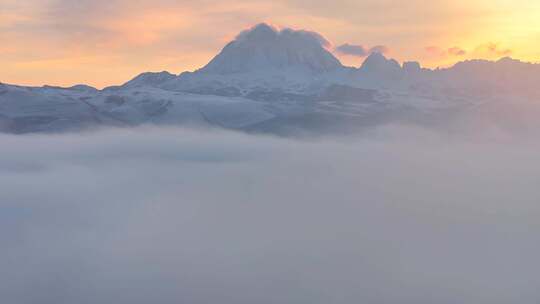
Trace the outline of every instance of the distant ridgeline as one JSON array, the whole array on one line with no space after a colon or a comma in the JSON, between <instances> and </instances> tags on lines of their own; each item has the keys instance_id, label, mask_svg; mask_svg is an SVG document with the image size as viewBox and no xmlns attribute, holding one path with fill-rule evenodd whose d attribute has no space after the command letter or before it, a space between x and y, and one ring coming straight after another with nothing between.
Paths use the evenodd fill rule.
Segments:
<instances>
[{"instance_id":1,"label":"distant ridgeline","mask_svg":"<svg viewBox=\"0 0 540 304\"><path fill-rule=\"evenodd\" d=\"M307 31L287 29L279 30L265 24L261 24L241 33L205 66L198 70L175 75L168 72L144 73L122 85L99 90L85 85L62 88L49 86L39 87L24 87L0 83L0 131L15 133L68 131L101 126L131 126L143 124L213 126L259 132L267 132L288 135L292 132L311 133L352 131L372 125L397 121L430 124L452 121L456 114L471 113L500 122L510 120L502 113L510 111L535 113L535 101L540 100L540 65L507 58L496 61L474 60L461 62L449 68L432 70L423 68L416 62L399 63L376 52L370 54L359 68L343 66L337 58L326 49L328 42L319 34Z\"/></svg>"}]
</instances>

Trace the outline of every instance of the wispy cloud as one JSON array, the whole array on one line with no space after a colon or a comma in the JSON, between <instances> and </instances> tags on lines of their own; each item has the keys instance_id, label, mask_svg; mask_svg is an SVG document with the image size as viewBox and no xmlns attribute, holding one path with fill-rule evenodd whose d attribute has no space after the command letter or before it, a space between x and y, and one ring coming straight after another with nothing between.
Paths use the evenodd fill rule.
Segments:
<instances>
[{"instance_id":1,"label":"wispy cloud","mask_svg":"<svg viewBox=\"0 0 540 304\"><path fill-rule=\"evenodd\" d=\"M429 47L425 47L425 51L431 55L441 57L443 58L452 56L453 57L461 57L466 55L467 51L459 47L454 47L448 48L446 49L435 46L427 46Z\"/></svg>"},{"instance_id":2,"label":"wispy cloud","mask_svg":"<svg viewBox=\"0 0 540 304\"><path fill-rule=\"evenodd\" d=\"M448 54L455 56L463 56L467 54L467 52L463 49L459 47L452 47L448 49Z\"/></svg>"},{"instance_id":3,"label":"wispy cloud","mask_svg":"<svg viewBox=\"0 0 540 304\"><path fill-rule=\"evenodd\" d=\"M514 52L510 49L501 47L501 45L497 43L490 42L479 46L475 49L475 53L480 56L486 56L490 58L495 57L495 58L500 57L509 56Z\"/></svg>"},{"instance_id":4,"label":"wispy cloud","mask_svg":"<svg viewBox=\"0 0 540 304\"><path fill-rule=\"evenodd\" d=\"M366 47L362 45L358 45L345 43L336 47L335 50L338 54L345 55L360 57L365 57L375 52L386 54L390 51L389 47L382 45L371 47Z\"/></svg>"}]
</instances>

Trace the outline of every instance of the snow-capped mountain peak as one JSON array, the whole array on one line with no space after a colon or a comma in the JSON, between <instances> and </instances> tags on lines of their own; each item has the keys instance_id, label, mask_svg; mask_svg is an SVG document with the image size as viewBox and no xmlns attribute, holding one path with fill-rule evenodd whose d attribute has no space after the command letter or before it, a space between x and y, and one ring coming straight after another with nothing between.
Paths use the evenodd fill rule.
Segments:
<instances>
[{"instance_id":1,"label":"snow-capped mountain peak","mask_svg":"<svg viewBox=\"0 0 540 304\"><path fill-rule=\"evenodd\" d=\"M367 57L360 68L344 67L326 48L329 44L320 34L302 30L278 29L266 24L259 24L241 33L204 67L194 72L186 72L176 76L168 72L144 73L123 85L99 90L81 85L69 88L55 87L28 87L0 84L0 132L18 133L80 129L100 125L126 126L147 123L208 125L249 130L261 130L280 133L300 129L320 130L327 128L337 130L342 126L348 129L372 123L385 123L387 119L405 120L420 118L420 122L439 120L441 113L449 109L451 115L462 110L473 109L493 101L495 105L505 98L511 99L540 100L540 65L507 58L498 61L478 60L465 61L448 68L432 70L424 68L417 62L406 62L402 66L396 61L376 52ZM431 111L435 116L426 118Z\"/></svg>"},{"instance_id":2,"label":"snow-capped mountain peak","mask_svg":"<svg viewBox=\"0 0 540 304\"><path fill-rule=\"evenodd\" d=\"M360 69L365 72L372 73L379 73L398 72L401 70L401 66L396 60L392 59L387 59L383 54L378 52L374 52L366 58L362 65Z\"/></svg>"},{"instance_id":3,"label":"snow-capped mountain peak","mask_svg":"<svg viewBox=\"0 0 540 304\"><path fill-rule=\"evenodd\" d=\"M198 72L225 75L230 74L252 72L260 70L270 70L295 68L317 73L338 69L342 66L338 59L324 48L329 43L319 34L307 31L287 29L279 30L263 23L241 33L218 54L215 58Z\"/></svg>"}]
</instances>

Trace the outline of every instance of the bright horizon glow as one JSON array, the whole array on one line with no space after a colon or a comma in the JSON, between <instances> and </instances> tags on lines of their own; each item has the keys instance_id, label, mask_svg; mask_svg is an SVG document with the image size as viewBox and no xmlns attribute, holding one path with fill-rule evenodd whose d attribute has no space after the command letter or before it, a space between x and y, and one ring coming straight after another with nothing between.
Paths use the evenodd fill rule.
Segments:
<instances>
[{"instance_id":1,"label":"bright horizon glow","mask_svg":"<svg viewBox=\"0 0 540 304\"><path fill-rule=\"evenodd\" d=\"M344 44L361 45L367 48L382 45L389 47L387 56L402 61L417 60L425 67L449 66L456 62L468 59L486 59L495 60L506 56L537 63L540 59L540 3L526 0L462 0L450 1L436 0L429 3L418 0L397 4L390 0L368 0L364 1L340 0L330 3L320 0L279 0L271 2L259 0L183 1L161 0L143 0L135 2L124 0L28 0L23 2L14 0L0 0L0 82L39 86L44 84L66 86L82 83L100 88L123 83L142 72L166 70L176 74L202 67L242 30L262 21L283 28L305 29L318 32L331 42L334 47ZM334 53L344 65L358 66L364 61L362 57Z\"/></svg>"}]
</instances>

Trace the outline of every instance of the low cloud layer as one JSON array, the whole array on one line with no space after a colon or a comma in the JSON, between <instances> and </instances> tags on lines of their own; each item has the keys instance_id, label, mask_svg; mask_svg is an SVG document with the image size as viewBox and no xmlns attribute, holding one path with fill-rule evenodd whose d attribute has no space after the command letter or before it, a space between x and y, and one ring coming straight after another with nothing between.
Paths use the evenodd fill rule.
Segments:
<instances>
[{"instance_id":1,"label":"low cloud layer","mask_svg":"<svg viewBox=\"0 0 540 304\"><path fill-rule=\"evenodd\" d=\"M63 135L0 136L2 147L0 154L0 293L4 303L226 303L475 303L535 303L540 296L537 258L540 254L538 190L540 148L537 144L443 138L428 131L399 127L374 130L360 137L302 141L215 131L164 129L107 130L94 133Z\"/></svg>"}]
</instances>

